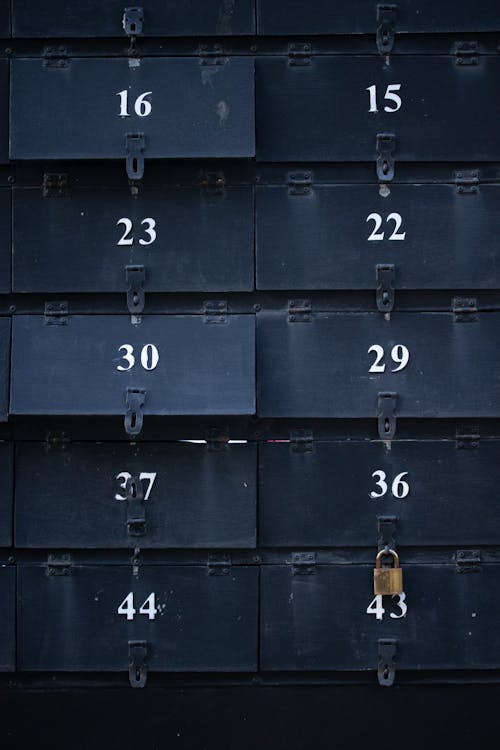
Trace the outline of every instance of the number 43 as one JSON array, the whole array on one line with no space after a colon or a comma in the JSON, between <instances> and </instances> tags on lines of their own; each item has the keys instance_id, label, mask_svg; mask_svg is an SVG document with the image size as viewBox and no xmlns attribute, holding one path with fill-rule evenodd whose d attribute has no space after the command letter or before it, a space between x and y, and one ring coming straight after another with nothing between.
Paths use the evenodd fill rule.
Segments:
<instances>
[{"instance_id":1,"label":"number 43","mask_svg":"<svg viewBox=\"0 0 500 750\"><path fill-rule=\"evenodd\" d=\"M383 608L383 599L381 594L380 594L375 596L375 597L367 608L366 613L375 615L377 620L382 620L386 610ZM390 617L394 619L399 619L403 617L407 614L407 604L405 603L406 597L405 593L392 595L392 599L398 598L396 605L401 610L400 614L398 614L391 612Z\"/></svg>"}]
</instances>

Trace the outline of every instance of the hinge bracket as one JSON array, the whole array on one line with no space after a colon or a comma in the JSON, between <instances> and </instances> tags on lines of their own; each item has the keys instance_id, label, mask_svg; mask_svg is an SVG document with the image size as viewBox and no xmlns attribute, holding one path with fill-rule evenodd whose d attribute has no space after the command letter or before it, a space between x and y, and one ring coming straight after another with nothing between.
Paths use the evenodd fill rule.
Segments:
<instances>
[{"instance_id":1,"label":"hinge bracket","mask_svg":"<svg viewBox=\"0 0 500 750\"><path fill-rule=\"evenodd\" d=\"M454 297L452 301L452 310L454 314L454 318L455 322L478 322L478 317L477 298Z\"/></svg>"},{"instance_id":2,"label":"hinge bracket","mask_svg":"<svg viewBox=\"0 0 500 750\"><path fill-rule=\"evenodd\" d=\"M127 305L128 309L131 314L138 314L143 312L145 304L145 294L144 290L145 274L145 269L143 265L131 265L125 267L125 273L127 285Z\"/></svg>"},{"instance_id":3,"label":"hinge bracket","mask_svg":"<svg viewBox=\"0 0 500 750\"><path fill-rule=\"evenodd\" d=\"M393 310L395 302L395 266L392 264L378 264L376 267L376 299L377 309L381 312L385 312L389 313Z\"/></svg>"},{"instance_id":4,"label":"hinge bracket","mask_svg":"<svg viewBox=\"0 0 500 750\"><path fill-rule=\"evenodd\" d=\"M132 180L139 180L143 178L144 174L144 162L145 136L141 133L129 133L125 135L126 143L126 170L128 178Z\"/></svg>"},{"instance_id":5,"label":"hinge bracket","mask_svg":"<svg viewBox=\"0 0 500 750\"><path fill-rule=\"evenodd\" d=\"M229 429L209 428L206 433L207 449L210 451L218 452L227 450L228 446L229 436L228 438Z\"/></svg>"},{"instance_id":6,"label":"hinge bracket","mask_svg":"<svg viewBox=\"0 0 500 750\"><path fill-rule=\"evenodd\" d=\"M211 46L207 44L201 44L198 49L198 53L200 60L200 65L205 66L216 65L220 65L224 64L225 58L225 52L223 46L218 43Z\"/></svg>"},{"instance_id":7,"label":"hinge bracket","mask_svg":"<svg viewBox=\"0 0 500 750\"><path fill-rule=\"evenodd\" d=\"M303 42L294 42L288 44L288 66L307 66L311 65L312 47L311 43Z\"/></svg>"},{"instance_id":8,"label":"hinge bracket","mask_svg":"<svg viewBox=\"0 0 500 750\"><path fill-rule=\"evenodd\" d=\"M309 323L312 319L312 307L309 299L295 299L289 300L288 309L288 319L289 323L304 322Z\"/></svg>"},{"instance_id":9,"label":"hinge bracket","mask_svg":"<svg viewBox=\"0 0 500 750\"><path fill-rule=\"evenodd\" d=\"M312 430L300 429L290 431L290 444L292 452L297 453L307 453L313 451L313 434Z\"/></svg>"},{"instance_id":10,"label":"hinge bracket","mask_svg":"<svg viewBox=\"0 0 500 750\"><path fill-rule=\"evenodd\" d=\"M147 641L128 641L129 657L129 677L130 685L134 688L142 688L146 686L148 670L147 659Z\"/></svg>"},{"instance_id":11,"label":"hinge bracket","mask_svg":"<svg viewBox=\"0 0 500 750\"><path fill-rule=\"evenodd\" d=\"M47 325L67 325L68 321L69 308L67 301L49 301L45 303L44 311L45 323Z\"/></svg>"},{"instance_id":12,"label":"hinge bracket","mask_svg":"<svg viewBox=\"0 0 500 750\"><path fill-rule=\"evenodd\" d=\"M384 440L392 440L396 434L397 419L396 415L397 397L397 393L381 392L378 395L378 429L379 437Z\"/></svg>"},{"instance_id":13,"label":"hinge bracket","mask_svg":"<svg viewBox=\"0 0 500 750\"><path fill-rule=\"evenodd\" d=\"M466 449L475 449L479 447L480 436L479 425L458 425L456 429L456 446L457 450Z\"/></svg>"},{"instance_id":14,"label":"hinge bracket","mask_svg":"<svg viewBox=\"0 0 500 750\"><path fill-rule=\"evenodd\" d=\"M127 508L127 529L129 536L135 537L144 535L146 530L146 514L144 502L144 493L142 483L139 478L135 476L131 476L126 481L125 488Z\"/></svg>"},{"instance_id":15,"label":"hinge bracket","mask_svg":"<svg viewBox=\"0 0 500 750\"><path fill-rule=\"evenodd\" d=\"M313 575L316 571L316 552L296 552L292 554L292 575Z\"/></svg>"},{"instance_id":16,"label":"hinge bracket","mask_svg":"<svg viewBox=\"0 0 500 750\"><path fill-rule=\"evenodd\" d=\"M397 6L393 4L388 5L382 4L377 5L377 18L376 43L379 53L385 55L390 53L393 49L395 38L395 26L397 14Z\"/></svg>"},{"instance_id":17,"label":"hinge bracket","mask_svg":"<svg viewBox=\"0 0 500 750\"><path fill-rule=\"evenodd\" d=\"M479 191L479 170L457 170L455 173L455 178L456 192L459 194L477 194Z\"/></svg>"},{"instance_id":18,"label":"hinge bracket","mask_svg":"<svg viewBox=\"0 0 500 750\"><path fill-rule=\"evenodd\" d=\"M224 576L230 574L232 562L230 555L217 553L218 554L209 554L208 559L208 576Z\"/></svg>"},{"instance_id":19,"label":"hinge bracket","mask_svg":"<svg viewBox=\"0 0 500 750\"><path fill-rule=\"evenodd\" d=\"M288 195L306 195L311 193L312 178L312 174L309 170L304 172L292 172L287 174L288 190Z\"/></svg>"},{"instance_id":20,"label":"hinge bracket","mask_svg":"<svg viewBox=\"0 0 500 750\"><path fill-rule=\"evenodd\" d=\"M456 64L460 66L473 66L478 65L478 43L475 41L460 41L455 44L454 52L456 57Z\"/></svg>"},{"instance_id":21,"label":"hinge bracket","mask_svg":"<svg viewBox=\"0 0 500 750\"><path fill-rule=\"evenodd\" d=\"M65 68L69 66L68 55L68 51L66 47L62 45L56 46L48 46L44 48L43 53L44 58L43 63L44 66L52 68Z\"/></svg>"},{"instance_id":22,"label":"hinge bracket","mask_svg":"<svg viewBox=\"0 0 500 750\"><path fill-rule=\"evenodd\" d=\"M395 665L397 652L397 640L393 639L379 639L378 644L378 682L380 686L390 687L394 684L396 671Z\"/></svg>"},{"instance_id":23,"label":"hinge bracket","mask_svg":"<svg viewBox=\"0 0 500 750\"><path fill-rule=\"evenodd\" d=\"M133 436L140 434L143 426L143 408L146 397L146 390L137 388L127 388L126 393L126 405L127 409L124 422L125 428L127 434Z\"/></svg>"},{"instance_id":24,"label":"hinge bracket","mask_svg":"<svg viewBox=\"0 0 500 750\"><path fill-rule=\"evenodd\" d=\"M377 164L376 162L377 176L379 182L383 183L393 181L395 173L395 163L394 154L396 147L396 138L394 134L382 133L376 135Z\"/></svg>"},{"instance_id":25,"label":"hinge bracket","mask_svg":"<svg viewBox=\"0 0 500 750\"><path fill-rule=\"evenodd\" d=\"M476 573L481 572L481 550L457 550L455 558L456 564L457 573Z\"/></svg>"},{"instance_id":26,"label":"hinge bracket","mask_svg":"<svg viewBox=\"0 0 500 750\"><path fill-rule=\"evenodd\" d=\"M377 516L378 540L378 550L380 551L386 549L395 549L396 545L396 539L395 541L398 518L395 516Z\"/></svg>"},{"instance_id":27,"label":"hinge bracket","mask_svg":"<svg viewBox=\"0 0 500 750\"><path fill-rule=\"evenodd\" d=\"M71 567L72 563L71 556L68 552L63 554L49 554L47 560L47 568L46 572L47 576L67 576L71 574Z\"/></svg>"},{"instance_id":28,"label":"hinge bracket","mask_svg":"<svg viewBox=\"0 0 500 750\"><path fill-rule=\"evenodd\" d=\"M227 324L228 320L227 316L228 314L228 304L227 300L206 300L204 303L203 308L205 323L212 324Z\"/></svg>"},{"instance_id":29,"label":"hinge bracket","mask_svg":"<svg viewBox=\"0 0 500 750\"><path fill-rule=\"evenodd\" d=\"M204 172L200 173L198 183L203 193L210 195L224 195L226 182L224 173L221 171L216 172Z\"/></svg>"},{"instance_id":30,"label":"hinge bracket","mask_svg":"<svg viewBox=\"0 0 500 750\"><path fill-rule=\"evenodd\" d=\"M43 177L42 190L43 197L59 197L67 194L68 182L68 173L44 173Z\"/></svg>"},{"instance_id":31,"label":"hinge bracket","mask_svg":"<svg viewBox=\"0 0 500 750\"><path fill-rule=\"evenodd\" d=\"M122 23L125 34L130 37L135 37L143 34L144 12L142 7L125 7L123 13Z\"/></svg>"}]
</instances>

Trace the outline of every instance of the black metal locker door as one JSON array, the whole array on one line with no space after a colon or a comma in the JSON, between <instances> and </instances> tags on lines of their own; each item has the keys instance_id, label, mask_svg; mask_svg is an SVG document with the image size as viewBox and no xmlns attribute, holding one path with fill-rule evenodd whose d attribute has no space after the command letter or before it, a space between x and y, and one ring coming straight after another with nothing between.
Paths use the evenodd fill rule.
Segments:
<instances>
[{"instance_id":1,"label":"black metal locker door","mask_svg":"<svg viewBox=\"0 0 500 750\"><path fill-rule=\"evenodd\" d=\"M3 492L0 501L0 547L7 547L11 546L13 537L13 514L14 492L14 448L13 443L3 442L0 445L0 474L2 477Z\"/></svg>"},{"instance_id":2,"label":"black metal locker door","mask_svg":"<svg viewBox=\"0 0 500 750\"><path fill-rule=\"evenodd\" d=\"M0 563L0 594L2 602L2 615L0 618L0 672L11 672L15 670L16 662L16 635L15 631L16 615L16 571L14 566Z\"/></svg>"}]
</instances>

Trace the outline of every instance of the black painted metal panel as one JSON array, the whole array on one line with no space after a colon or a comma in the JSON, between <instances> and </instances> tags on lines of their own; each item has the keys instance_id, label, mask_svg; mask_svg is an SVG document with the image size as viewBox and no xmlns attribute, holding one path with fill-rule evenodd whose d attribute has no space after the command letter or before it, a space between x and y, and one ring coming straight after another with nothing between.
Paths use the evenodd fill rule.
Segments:
<instances>
[{"instance_id":1,"label":"black painted metal panel","mask_svg":"<svg viewBox=\"0 0 500 750\"><path fill-rule=\"evenodd\" d=\"M293 575L290 566L264 566L261 575L262 618L261 623L261 667L265 670L361 670L376 669L378 662L378 639L397 639L396 669L492 669L500 667L500 636L497 626L496 601L500 575L500 565L487 563L474 573L459 572L455 565L418 564L405 566L403 561L406 615L395 620L391 615L401 615L397 597L383 597L384 614L382 621L366 611L373 599L373 568L367 565L318 565L313 575Z\"/></svg>"},{"instance_id":2,"label":"black painted metal panel","mask_svg":"<svg viewBox=\"0 0 500 750\"><path fill-rule=\"evenodd\" d=\"M37 443L18 443L16 455L16 545L20 547L108 548L129 547L184 548L189 547L254 548L256 539L256 445L229 445L223 450L214 450L209 446L183 443L157 444L65 444L55 447ZM128 531L129 505L125 484L131 476L141 480L144 495L145 523L144 531L138 535Z\"/></svg>"},{"instance_id":3,"label":"black painted metal panel","mask_svg":"<svg viewBox=\"0 0 500 750\"><path fill-rule=\"evenodd\" d=\"M134 571L133 566L73 566L68 575L48 575L45 566L24 565L18 569L18 670L84 671L89 670L118 671L128 669L128 641L147 640L149 671L251 671L257 668L257 630L258 570L247 567L232 567L228 575L210 575L207 566L141 565ZM117 611L131 592L135 612L131 619ZM151 594L155 595L153 604L157 611L153 618L139 611Z\"/></svg>"},{"instance_id":4,"label":"black painted metal panel","mask_svg":"<svg viewBox=\"0 0 500 750\"><path fill-rule=\"evenodd\" d=\"M145 138L144 156L148 158L247 157L254 155L254 76L253 61L247 58L225 59L218 65L205 65L197 58L172 58L131 60L122 59L71 59L64 67L52 67L37 59L17 59L12 61L11 82L11 127L10 156L14 159L57 159L118 158L126 156L126 134L143 134Z\"/></svg>"},{"instance_id":5,"label":"black painted metal panel","mask_svg":"<svg viewBox=\"0 0 500 750\"><path fill-rule=\"evenodd\" d=\"M11 3L6 0L0 4L0 38L6 38L10 37L11 33Z\"/></svg>"},{"instance_id":6,"label":"black painted metal panel","mask_svg":"<svg viewBox=\"0 0 500 750\"><path fill-rule=\"evenodd\" d=\"M0 547L7 547L12 545L13 507L14 483L14 451L12 443L0 443L0 475L2 478L2 495L0 499Z\"/></svg>"},{"instance_id":7,"label":"black painted metal panel","mask_svg":"<svg viewBox=\"0 0 500 750\"><path fill-rule=\"evenodd\" d=\"M9 318L0 318L0 422L7 421L9 406L9 387L10 365L11 339L11 322Z\"/></svg>"},{"instance_id":8,"label":"black painted metal panel","mask_svg":"<svg viewBox=\"0 0 500 750\"><path fill-rule=\"evenodd\" d=\"M482 56L477 65L457 65L455 56L392 56L389 61L379 56L314 57L310 65L289 66L287 57L256 60L256 123L259 159L267 161L370 161L375 159L377 134L390 133L396 136L394 156L396 161L439 161L496 160L500 153L500 135L495 124L500 116L500 102L490 94L500 73L500 59ZM389 92L392 97L399 96L402 103L397 111L385 111L397 108L397 102L385 96L389 85L400 85L400 89ZM367 88L377 86L376 112L370 112L370 93Z\"/></svg>"},{"instance_id":9,"label":"black painted metal panel","mask_svg":"<svg viewBox=\"0 0 500 750\"><path fill-rule=\"evenodd\" d=\"M257 285L258 289L372 289L376 287L376 265L393 264L396 270L395 287L403 289L475 289L500 287L500 261L495 240L500 219L499 185L482 185L473 192L461 192L461 188L451 184L379 186L375 185L313 185L306 194L294 194L292 189L280 186L260 186L256 192L256 239Z\"/></svg>"},{"instance_id":10,"label":"black painted metal panel","mask_svg":"<svg viewBox=\"0 0 500 750\"><path fill-rule=\"evenodd\" d=\"M129 265L144 265L146 274L145 291L248 291L254 288L253 251L253 200L251 188L229 187L219 196L194 189L143 189L136 196L126 189L71 189L65 196L43 197L41 189L15 189L13 204L14 217L13 272L14 291L97 292L114 292L127 290L125 267ZM67 263L68 245L72 248L71 264Z\"/></svg>"},{"instance_id":11,"label":"black painted metal panel","mask_svg":"<svg viewBox=\"0 0 500 750\"><path fill-rule=\"evenodd\" d=\"M258 29L259 34L283 35L290 34L375 34L378 25L377 18L377 3L371 3L361 0L327 3L322 0L313 0L307 4L299 0L256 0ZM395 6L395 32L400 33L459 32L500 31L500 12L496 0L480 0L476 2L467 1L458 3L453 0L440 0L439 4L432 0L421 0L416 4L410 0L400 0Z\"/></svg>"},{"instance_id":12,"label":"black painted metal panel","mask_svg":"<svg viewBox=\"0 0 500 750\"><path fill-rule=\"evenodd\" d=\"M7 163L9 159L9 62L6 60L0 60L0 164Z\"/></svg>"},{"instance_id":13,"label":"black painted metal panel","mask_svg":"<svg viewBox=\"0 0 500 750\"><path fill-rule=\"evenodd\" d=\"M124 414L127 387L146 390L144 414L250 414L254 412L255 393L254 350L254 317L250 315L229 315L225 323L214 324L202 315L194 316L144 315L138 325L132 325L130 316L70 316L66 325L48 325L43 316L19 316L14 319L12 366L11 414Z\"/></svg>"},{"instance_id":14,"label":"black painted metal panel","mask_svg":"<svg viewBox=\"0 0 500 750\"><path fill-rule=\"evenodd\" d=\"M13 0L13 35L17 37L52 37L56 36L83 37L124 37L124 9L127 5L121 0L106 0L105 6L97 0L53 0L43 5L37 0ZM197 0L142 0L143 22L141 36L183 36L214 35L219 36L249 34L254 33L254 0Z\"/></svg>"},{"instance_id":15,"label":"black painted metal panel","mask_svg":"<svg viewBox=\"0 0 500 750\"><path fill-rule=\"evenodd\" d=\"M11 226L12 222L11 217L11 190L7 188L0 188L0 293L4 292L8 294L11 290Z\"/></svg>"},{"instance_id":16,"label":"black painted metal panel","mask_svg":"<svg viewBox=\"0 0 500 750\"><path fill-rule=\"evenodd\" d=\"M16 651L15 636L16 608L16 597L15 588L16 584L15 569L13 566L0 566L0 595L2 603L2 615L0 618L0 672L9 672L14 671L15 667Z\"/></svg>"},{"instance_id":17,"label":"black painted metal panel","mask_svg":"<svg viewBox=\"0 0 500 750\"><path fill-rule=\"evenodd\" d=\"M481 313L474 322L457 322L452 313L393 313L389 321L380 313L312 313L310 322L289 322L287 314L267 312L257 314L258 415L264 417L369 417L377 415L379 392L397 393L397 414L402 417L494 417L500 415L500 352L497 345L500 317L499 313ZM395 372L401 365L402 346L409 352L408 364ZM370 370L375 367L384 368L383 372ZM382 347L378 352L369 348Z\"/></svg>"},{"instance_id":18,"label":"black painted metal panel","mask_svg":"<svg viewBox=\"0 0 500 750\"><path fill-rule=\"evenodd\" d=\"M499 441L482 441L477 448L468 447L472 441L392 441L390 450L381 442L313 442L307 451L297 450L293 443L262 443L259 447L259 544L270 547L335 546L342 547L376 545L378 540L378 517L393 516L397 519L394 533L397 546L500 545L500 509L494 498L496 485L500 484Z\"/></svg>"}]
</instances>

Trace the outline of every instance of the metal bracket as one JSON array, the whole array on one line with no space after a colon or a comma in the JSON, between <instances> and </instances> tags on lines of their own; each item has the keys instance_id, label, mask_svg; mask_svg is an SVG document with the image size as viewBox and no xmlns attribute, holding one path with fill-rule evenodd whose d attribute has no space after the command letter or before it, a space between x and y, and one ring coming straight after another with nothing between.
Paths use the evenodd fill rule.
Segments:
<instances>
[{"instance_id":1,"label":"metal bracket","mask_svg":"<svg viewBox=\"0 0 500 750\"><path fill-rule=\"evenodd\" d=\"M67 194L68 182L68 174L64 173L43 173L42 192L43 197L59 197Z\"/></svg>"},{"instance_id":2,"label":"metal bracket","mask_svg":"<svg viewBox=\"0 0 500 750\"><path fill-rule=\"evenodd\" d=\"M145 148L145 136L141 133L129 133L125 135L126 143L126 169L128 178L132 180L139 180L143 178L144 172L144 157L143 153Z\"/></svg>"},{"instance_id":3,"label":"metal bracket","mask_svg":"<svg viewBox=\"0 0 500 750\"><path fill-rule=\"evenodd\" d=\"M312 430L299 429L290 431L290 444L292 452L297 453L305 453L313 451L313 434Z\"/></svg>"},{"instance_id":4,"label":"metal bracket","mask_svg":"<svg viewBox=\"0 0 500 750\"><path fill-rule=\"evenodd\" d=\"M452 301L452 310L454 314L454 318L455 322L478 322L478 317L477 298L454 297Z\"/></svg>"},{"instance_id":5,"label":"metal bracket","mask_svg":"<svg viewBox=\"0 0 500 750\"><path fill-rule=\"evenodd\" d=\"M227 318L228 312L228 304L227 300L206 300L203 305L203 310L205 318L205 323L212 324L227 324L228 320Z\"/></svg>"},{"instance_id":6,"label":"metal bracket","mask_svg":"<svg viewBox=\"0 0 500 750\"><path fill-rule=\"evenodd\" d=\"M310 299L295 299L289 300L288 307L288 323L305 322L307 323L312 321L312 309Z\"/></svg>"},{"instance_id":7,"label":"metal bracket","mask_svg":"<svg viewBox=\"0 0 500 750\"><path fill-rule=\"evenodd\" d=\"M209 554L208 559L208 576L225 576L230 574L232 562L230 555L226 554L217 553L215 554Z\"/></svg>"},{"instance_id":8,"label":"metal bracket","mask_svg":"<svg viewBox=\"0 0 500 750\"><path fill-rule=\"evenodd\" d=\"M223 195L225 192L226 179L224 174L221 170L217 172L204 172L199 174L199 185L203 193L210 195Z\"/></svg>"},{"instance_id":9,"label":"metal bracket","mask_svg":"<svg viewBox=\"0 0 500 750\"><path fill-rule=\"evenodd\" d=\"M394 684L396 672L395 664L397 653L397 639L379 639L378 644L378 682L380 686L390 687Z\"/></svg>"},{"instance_id":10,"label":"metal bracket","mask_svg":"<svg viewBox=\"0 0 500 750\"><path fill-rule=\"evenodd\" d=\"M455 178L456 192L459 194L477 194L479 191L479 170L457 170L455 173Z\"/></svg>"},{"instance_id":11,"label":"metal bracket","mask_svg":"<svg viewBox=\"0 0 500 750\"><path fill-rule=\"evenodd\" d=\"M456 446L457 450L466 449L475 449L479 447L480 436L479 427L478 425L458 425L456 429Z\"/></svg>"},{"instance_id":12,"label":"metal bracket","mask_svg":"<svg viewBox=\"0 0 500 750\"><path fill-rule=\"evenodd\" d=\"M201 44L198 49L198 54L200 58L200 65L204 66L217 65L222 65L225 61L225 52L223 46L219 43L218 43L211 46L207 44Z\"/></svg>"},{"instance_id":13,"label":"metal bracket","mask_svg":"<svg viewBox=\"0 0 500 750\"><path fill-rule=\"evenodd\" d=\"M61 45L56 46L48 46L44 48L43 53L44 58L43 63L44 66L52 68L67 68L69 64L67 47Z\"/></svg>"},{"instance_id":14,"label":"metal bracket","mask_svg":"<svg viewBox=\"0 0 500 750\"><path fill-rule=\"evenodd\" d=\"M148 672L147 657L147 642L143 640L128 641L129 657L129 677L130 685L134 688L142 688L146 686Z\"/></svg>"},{"instance_id":15,"label":"metal bracket","mask_svg":"<svg viewBox=\"0 0 500 750\"><path fill-rule=\"evenodd\" d=\"M142 410L145 402L146 394L145 389L133 388L127 388L126 393L126 405L127 409L124 422L125 428L127 434L133 436L140 434L143 426L143 412Z\"/></svg>"},{"instance_id":16,"label":"metal bracket","mask_svg":"<svg viewBox=\"0 0 500 750\"><path fill-rule=\"evenodd\" d=\"M292 554L292 575L313 575L316 571L316 552L296 552Z\"/></svg>"},{"instance_id":17,"label":"metal bracket","mask_svg":"<svg viewBox=\"0 0 500 750\"><path fill-rule=\"evenodd\" d=\"M456 59L456 64L460 66L469 66L478 65L478 43L475 41L460 41L455 43L454 52Z\"/></svg>"},{"instance_id":18,"label":"metal bracket","mask_svg":"<svg viewBox=\"0 0 500 750\"><path fill-rule=\"evenodd\" d=\"M385 312L389 313L393 310L395 302L395 266L392 264L383 265L379 263L376 267L376 299L377 309L381 312Z\"/></svg>"},{"instance_id":19,"label":"metal bracket","mask_svg":"<svg viewBox=\"0 0 500 750\"><path fill-rule=\"evenodd\" d=\"M143 34L144 12L142 7L129 7L124 9L122 23L125 34L130 37L134 37Z\"/></svg>"},{"instance_id":20,"label":"metal bracket","mask_svg":"<svg viewBox=\"0 0 500 750\"><path fill-rule=\"evenodd\" d=\"M127 509L127 529L129 536L141 536L145 534L146 528L146 513L144 503L144 493L142 483L138 477L132 476L127 479L125 486Z\"/></svg>"},{"instance_id":21,"label":"metal bracket","mask_svg":"<svg viewBox=\"0 0 500 750\"><path fill-rule=\"evenodd\" d=\"M46 443L45 448L47 452L54 450L59 449L63 451L67 450L67 445L71 442L71 438L64 432L48 432L46 436Z\"/></svg>"},{"instance_id":22,"label":"metal bracket","mask_svg":"<svg viewBox=\"0 0 500 750\"><path fill-rule=\"evenodd\" d=\"M394 153L396 148L396 138L394 134L383 133L377 134L376 139L377 162L376 167L378 180L383 183L392 181L394 179L395 167Z\"/></svg>"},{"instance_id":23,"label":"metal bracket","mask_svg":"<svg viewBox=\"0 0 500 750\"><path fill-rule=\"evenodd\" d=\"M378 395L378 429L379 437L384 440L392 440L396 432L396 424L397 420L396 415L397 397L397 393L381 392Z\"/></svg>"},{"instance_id":24,"label":"metal bracket","mask_svg":"<svg viewBox=\"0 0 500 750\"><path fill-rule=\"evenodd\" d=\"M131 314L138 314L143 312L145 304L145 294L143 285L145 281L145 267L142 265L131 265L125 267L125 274L127 285L127 305L128 309Z\"/></svg>"},{"instance_id":25,"label":"metal bracket","mask_svg":"<svg viewBox=\"0 0 500 750\"><path fill-rule=\"evenodd\" d=\"M47 567L46 572L47 576L67 576L71 574L71 568L72 562L70 553L59 554L55 553L53 554L49 554L47 560Z\"/></svg>"},{"instance_id":26,"label":"metal bracket","mask_svg":"<svg viewBox=\"0 0 500 750\"><path fill-rule=\"evenodd\" d=\"M395 37L395 26L397 14L397 6L393 4L389 5L379 4L377 7L377 18L376 41L377 48L380 54L389 54L393 49Z\"/></svg>"},{"instance_id":27,"label":"metal bracket","mask_svg":"<svg viewBox=\"0 0 500 750\"><path fill-rule=\"evenodd\" d=\"M229 429L209 428L206 433L207 449L215 452L226 451L228 447L229 436Z\"/></svg>"},{"instance_id":28,"label":"metal bracket","mask_svg":"<svg viewBox=\"0 0 500 750\"><path fill-rule=\"evenodd\" d=\"M293 67L300 66L311 66L312 44L307 42L294 42L288 44L288 65Z\"/></svg>"},{"instance_id":29,"label":"metal bracket","mask_svg":"<svg viewBox=\"0 0 500 750\"><path fill-rule=\"evenodd\" d=\"M47 301L44 308L45 325L67 325L68 319L69 309L67 301Z\"/></svg>"},{"instance_id":30,"label":"metal bracket","mask_svg":"<svg viewBox=\"0 0 500 750\"><path fill-rule=\"evenodd\" d=\"M289 195L306 195L311 193L312 178L312 174L309 170L304 172L292 172L287 174L287 181L289 189L288 192Z\"/></svg>"},{"instance_id":31,"label":"metal bracket","mask_svg":"<svg viewBox=\"0 0 500 750\"><path fill-rule=\"evenodd\" d=\"M457 550L455 558L457 571L459 573L477 573L481 571L481 550Z\"/></svg>"},{"instance_id":32,"label":"metal bracket","mask_svg":"<svg viewBox=\"0 0 500 750\"><path fill-rule=\"evenodd\" d=\"M395 516L377 516L378 538L378 550L380 551L387 548L391 549L395 549L396 545L396 541L395 541L398 518Z\"/></svg>"}]
</instances>

